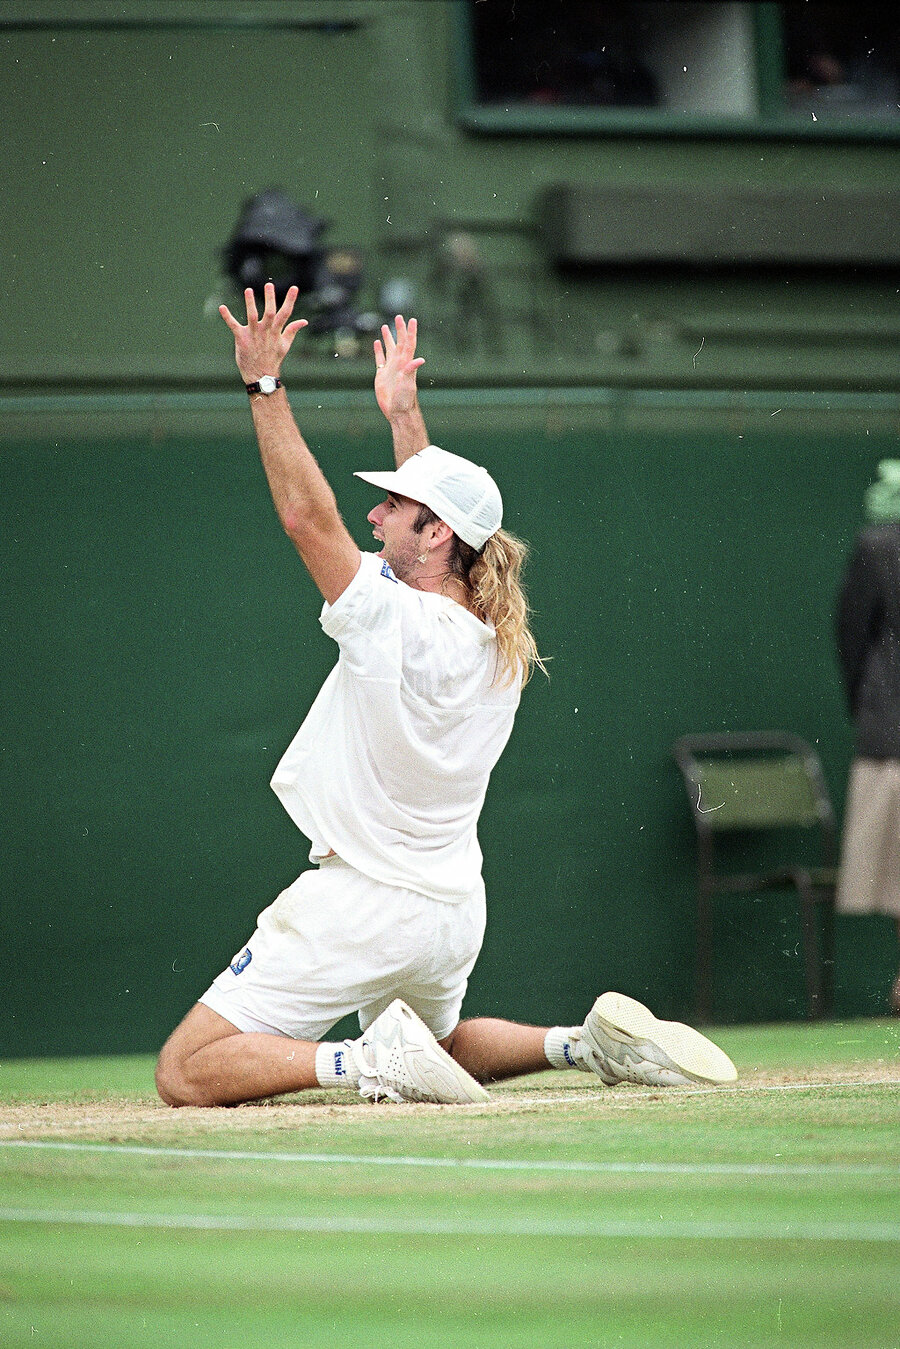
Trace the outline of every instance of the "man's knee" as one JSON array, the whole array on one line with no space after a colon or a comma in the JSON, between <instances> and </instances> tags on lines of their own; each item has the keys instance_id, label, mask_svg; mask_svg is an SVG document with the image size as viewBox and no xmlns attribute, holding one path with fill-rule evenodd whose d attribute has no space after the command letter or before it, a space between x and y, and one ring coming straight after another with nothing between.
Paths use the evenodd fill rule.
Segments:
<instances>
[{"instance_id":1,"label":"man's knee","mask_svg":"<svg viewBox=\"0 0 900 1349\"><path fill-rule=\"evenodd\" d=\"M206 1079L189 1057L180 1056L177 1051L164 1047L157 1063L155 1078L157 1091L165 1104L174 1107L212 1107L230 1103L222 1095L217 1083Z\"/></svg>"},{"instance_id":2,"label":"man's knee","mask_svg":"<svg viewBox=\"0 0 900 1349\"><path fill-rule=\"evenodd\" d=\"M155 1077L157 1091L164 1102L171 1107L193 1106L208 1107L223 1103L216 1084L203 1072L202 1051L217 1040L239 1032L227 1022L202 1004L197 1004L174 1031L163 1047L157 1063Z\"/></svg>"},{"instance_id":3,"label":"man's knee","mask_svg":"<svg viewBox=\"0 0 900 1349\"><path fill-rule=\"evenodd\" d=\"M161 1052L156 1066L155 1079L157 1092L165 1104L174 1107L205 1104L197 1098L196 1090L189 1081L184 1070L184 1062L177 1052L168 1042Z\"/></svg>"}]
</instances>

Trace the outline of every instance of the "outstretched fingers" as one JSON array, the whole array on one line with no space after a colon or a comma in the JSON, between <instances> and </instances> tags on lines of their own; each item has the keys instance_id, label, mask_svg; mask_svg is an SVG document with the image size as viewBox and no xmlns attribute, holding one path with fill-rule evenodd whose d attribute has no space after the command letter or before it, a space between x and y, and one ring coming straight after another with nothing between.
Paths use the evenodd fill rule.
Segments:
<instances>
[{"instance_id":1,"label":"outstretched fingers","mask_svg":"<svg viewBox=\"0 0 900 1349\"><path fill-rule=\"evenodd\" d=\"M410 319L408 326L403 316L398 314L395 318L395 327L397 338L397 348L399 355L403 358L409 359L414 354L416 341L416 319Z\"/></svg>"},{"instance_id":2,"label":"outstretched fingers","mask_svg":"<svg viewBox=\"0 0 900 1349\"><path fill-rule=\"evenodd\" d=\"M415 353L417 338L417 321L413 316L407 324L402 316L398 315L395 320L398 336L398 344L402 353L407 359L411 359Z\"/></svg>"},{"instance_id":3,"label":"outstretched fingers","mask_svg":"<svg viewBox=\"0 0 900 1349\"><path fill-rule=\"evenodd\" d=\"M292 285L287 292L281 306L274 316L274 321L277 326L284 327L292 312L299 294L299 289L296 285ZM270 293L271 287L271 304L274 311L275 293L273 284L267 282L266 291L266 312L269 313Z\"/></svg>"},{"instance_id":4,"label":"outstretched fingers","mask_svg":"<svg viewBox=\"0 0 900 1349\"><path fill-rule=\"evenodd\" d=\"M228 308L225 304L221 304L217 310L233 334L237 335L241 332L243 325L233 316Z\"/></svg>"},{"instance_id":5,"label":"outstretched fingers","mask_svg":"<svg viewBox=\"0 0 900 1349\"><path fill-rule=\"evenodd\" d=\"M255 295L252 287L246 287L244 293L244 297L248 328L254 330L258 325L259 318L258 313Z\"/></svg>"},{"instance_id":6,"label":"outstretched fingers","mask_svg":"<svg viewBox=\"0 0 900 1349\"><path fill-rule=\"evenodd\" d=\"M392 355L396 347L394 336L388 324L383 324L381 330L384 347L384 351L388 358Z\"/></svg>"},{"instance_id":7,"label":"outstretched fingers","mask_svg":"<svg viewBox=\"0 0 900 1349\"><path fill-rule=\"evenodd\" d=\"M274 283L270 281L265 283L264 288L264 311L263 318L273 320L276 318L276 299Z\"/></svg>"},{"instance_id":8,"label":"outstretched fingers","mask_svg":"<svg viewBox=\"0 0 900 1349\"><path fill-rule=\"evenodd\" d=\"M297 333L304 327L308 326L308 321L304 319L299 319L289 323L287 321L292 313L299 294L299 286L291 285L287 292L281 306L275 314L273 322L276 331L281 330L284 340L290 345ZM274 305L274 285L271 291Z\"/></svg>"},{"instance_id":9,"label":"outstretched fingers","mask_svg":"<svg viewBox=\"0 0 900 1349\"><path fill-rule=\"evenodd\" d=\"M264 291L264 308L262 320L259 315L254 290L250 287L246 288L244 295L247 321L246 325L242 325L231 312L227 305L221 304L217 310L234 335L244 331L257 332L262 324L284 333L288 337L293 338L301 328L308 326L308 320L299 319L287 324L299 294L299 289L295 286L290 287L280 308L275 309L275 291L273 283L266 283Z\"/></svg>"},{"instance_id":10,"label":"outstretched fingers","mask_svg":"<svg viewBox=\"0 0 900 1349\"><path fill-rule=\"evenodd\" d=\"M380 370L386 363L403 361L402 373L409 373L414 367L410 363L414 355L417 341L417 321L414 317L407 322L402 315L397 314L394 321L394 332L386 323L381 328L382 337L373 343L376 365ZM423 363L423 359L419 358L417 365Z\"/></svg>"},{"instance_id":11,"label":"outstretched fingers","mask_svg":"<svg viewBox=\"0 0 900 1349\"><path fill-rule=\"evenodd\" d=\"M243 325L225 304L219 305L219 313L234 337L236 362L247 383L255 379L262 373L277 375L284 360L298 332L309 325L306 319L289 320L299 294L297 286L290 287L280 306L276 305L275 286L269 281L264 287L264 308L260 316L253 288L248 286L244 293L247 322Z\"/></svg>"}]
</instances>

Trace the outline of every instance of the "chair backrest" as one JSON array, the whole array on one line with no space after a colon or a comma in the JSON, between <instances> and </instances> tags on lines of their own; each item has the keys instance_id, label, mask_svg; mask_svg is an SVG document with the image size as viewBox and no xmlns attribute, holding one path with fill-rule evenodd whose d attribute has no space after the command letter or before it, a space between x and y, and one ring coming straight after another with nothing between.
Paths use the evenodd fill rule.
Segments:
<instances>
[{"instance_id":1,"label":"chair backrest","mask_svg":"<svg viewBox=\"0 0 900 1349\"><path fill-rule=\"evenodd\" d=\"M827 835L833 830L833 811L818 756L808 743L788 733L771 732L754 734L684 736L674 744L674 754L685 781L694 821L700 832L823 827Z\"/></svg>"}]
</instances>

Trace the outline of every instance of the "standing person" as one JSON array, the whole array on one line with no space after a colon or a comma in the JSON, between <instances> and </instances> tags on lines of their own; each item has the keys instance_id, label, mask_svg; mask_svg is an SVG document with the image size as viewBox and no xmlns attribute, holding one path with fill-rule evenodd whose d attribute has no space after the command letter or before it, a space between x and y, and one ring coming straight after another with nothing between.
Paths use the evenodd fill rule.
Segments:
<instances>
[{"instance_id":1,"label":"standing person","mask_svg":"<svg viewBox=\"0 0 900 1349\"><path fill-rule=\"evenodd\" d=\"M347 1086L375 1099L471 1102L488 1099L480 1083L557 1066L593 1071L605 1082L633 1081L657 1084L733 1080L734 1066L717 1047L689 1027L658 1021L641 1005L611 992L600 997L582 1027L542 1028L483 1018L459 1023L462 1000L483 936L486 905L476 827L490 774L509 737L522 686L539 660L519 579L526 549L501 528L501 494L487 471L430 443L417 399L416 323L398 317L396 341L386 327L376 347L376 397L392 429L396 469L357 475L388 493L368 515L380 552L362 554L342 522L332 491L301 435L277 376L303 320L291 320L296 287L277 310L273 285L267 285L262 317L248 288L243 326L223 305L220 313L234 336L236 361L249 393L261 457L279 518L324 599L321 627L339 646L339 659L271 780L276 793L312 845L308 869L259 916L257 930L172 1034L160 1054L156 1085L169 1105L227 1105L318 1086ZM358 1012L362 1037L338 1043L323 1039L334 1024L352 1010Z\"/></svg>"},{"instance_id":2,"label":"standing person","mask_svg":"<svg viewBox=\"0 0 900 1349\"><path fill-rule=\"evenodd\" d=\"M866 512L869 524L859 535L840 590L837 615L837 642L849 713L855 728L855 755L850 772L836 910L849 914L883 914L895 919L900 943L900 461L885 460L879 466L879 478L866 493ZM900 972L889 993L889 1007L900 1016Z\"/></svg>"}]
</instances>

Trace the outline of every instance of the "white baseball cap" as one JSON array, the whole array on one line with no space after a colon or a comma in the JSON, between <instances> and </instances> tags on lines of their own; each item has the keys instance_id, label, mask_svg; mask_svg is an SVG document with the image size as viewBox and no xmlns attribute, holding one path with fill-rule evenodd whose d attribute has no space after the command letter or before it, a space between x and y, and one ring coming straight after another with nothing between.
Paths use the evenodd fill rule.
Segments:
<instances>
[{"instance_id":1,"label":"white baseball cap","mask_svg":"<svg viewBox=\"0 0 900 1349\"><path fill-rule=\"evenodd\" d=\"M355 476L386 491L409 498L427 506L471 547L479 551L502 524L502 499L497 485L486 469L432 444L407 459L397 470L380 472L355 472Z\"/></svg>"}]
</instances>

